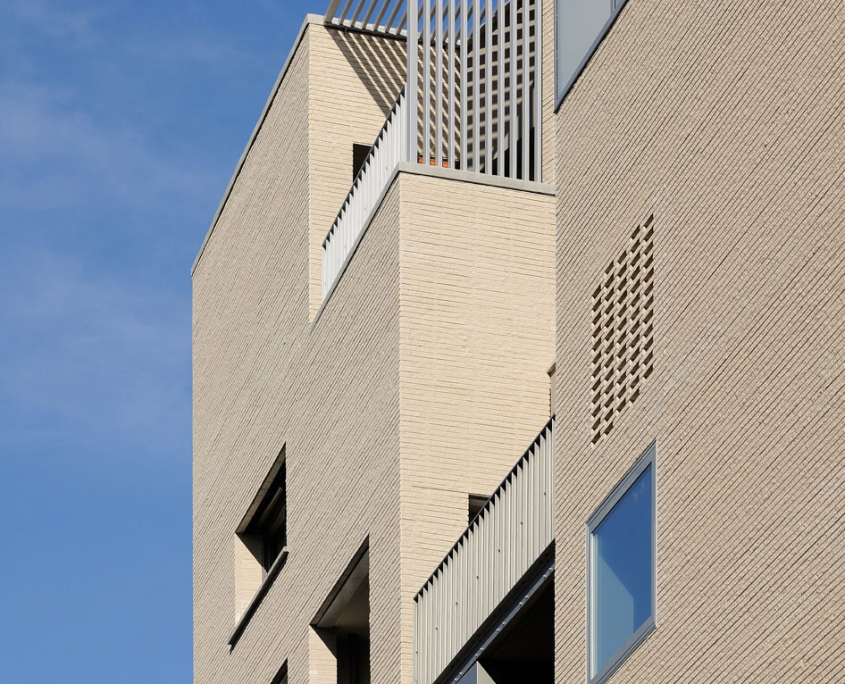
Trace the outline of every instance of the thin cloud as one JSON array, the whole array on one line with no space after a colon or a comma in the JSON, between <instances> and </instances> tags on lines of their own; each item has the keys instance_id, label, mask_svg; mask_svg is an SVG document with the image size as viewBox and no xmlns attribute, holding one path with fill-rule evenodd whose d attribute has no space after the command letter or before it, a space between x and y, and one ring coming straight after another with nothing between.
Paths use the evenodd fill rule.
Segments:
<instances>
[{"instance_id":1,"label":"thin cloud","mask_svg":"<svg viewBox=\"0 0 845 684\"><path fill-rule=\"evenodd\" d=\"M153 148L152 142L137 131L104 122L97 122L87 112L77 109L66 93L52 91L42 86L9 82L0 85L0 155L5 162L0 174L0 206L9 208L46 207L62 207L76 204L81 197L95 195L99 197L108 196L130 204L142 203L153 197L188 195L194 197L205 191L216 177L186 160Z\"/></svg>"},{"instance_id":2,"label":"thin cloud","mask_svg":"<svg viewBox=\"0 0 845 684\"><path fill-rule=\"evenodd\" d=\"M78 47L92 48L99 41L99 34L95 27L95 22L109 14L114 8L107 3L101 3L97 6L88 6L68 8L66 4L52 3L41 0L9 0L3 9L8 18L23 26L35 29L51 37L69 41Z\"/></svg>"},{"instance_id":3,"label":"thin cloud","mask_svg":"<svg viewBox=\"0 0 845 684\"><path fill-rule=\"evenodd\" d=\"M71 444L95 449L104 444L119 445L119 440L130 439L136 452L169 454L184 441L187 425L183 407L190 397L189 378L190 338L184 322L189 309L186 299L165 291L147 290L93 273L81 260L43 251L24 250L7 254L0 263L0 327L7 331L0 345L0 405L6 406L1 420L0 453L9 455L35 445L60 449ZM177 377L185 378L183 383L173 383Z\"/></svg>"}]
</instances>

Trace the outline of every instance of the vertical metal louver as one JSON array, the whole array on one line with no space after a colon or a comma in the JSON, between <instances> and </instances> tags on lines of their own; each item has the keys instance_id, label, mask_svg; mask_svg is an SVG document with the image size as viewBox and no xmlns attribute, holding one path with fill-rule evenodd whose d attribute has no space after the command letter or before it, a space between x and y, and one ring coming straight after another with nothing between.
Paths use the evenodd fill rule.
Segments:
<instances>
[{"instance_id":1,"label":"vertical metal louver","mask_svg":"<svg viewBox=\"0 0 845 684\"><path fill-rule=\"evenodd\" d=\"M417 594L414 609L414 684L431 684L439 677L554 540L553 518L554 500L554 417L540 433Z\"/></svg>"},{"instance_id":2,"label":"vertical metal louver","mask_svg":"<svg viewBox=\"0 0 845 684\"><path fill-rule=\"evenodd\" d=\"M407 51L408 137L408 161L524 180L541 181L542 151L542 5L537 0L332 0L325 14L326 24L385 36L402 37L418 48Z\"/></svg>"}]
</instances>

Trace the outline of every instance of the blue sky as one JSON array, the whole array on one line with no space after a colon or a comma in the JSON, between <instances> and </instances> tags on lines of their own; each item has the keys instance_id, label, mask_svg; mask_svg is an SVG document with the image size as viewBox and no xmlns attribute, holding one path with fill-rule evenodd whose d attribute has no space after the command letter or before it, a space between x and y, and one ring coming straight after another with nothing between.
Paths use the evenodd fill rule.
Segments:
<instances>
[{"instance_id":1,"label":"blue sky","mask_svg":"<svg viewBox=\"0 0 845 684\"><path fill-rule=\"evenodd\" d=\"M192 680L190 269L214 211L306 13L324 11L324 0L136 1L0 0L0 471L0 587L3 609L0 621L0 682L168 683Z\"/></svg>"}]
</instances>

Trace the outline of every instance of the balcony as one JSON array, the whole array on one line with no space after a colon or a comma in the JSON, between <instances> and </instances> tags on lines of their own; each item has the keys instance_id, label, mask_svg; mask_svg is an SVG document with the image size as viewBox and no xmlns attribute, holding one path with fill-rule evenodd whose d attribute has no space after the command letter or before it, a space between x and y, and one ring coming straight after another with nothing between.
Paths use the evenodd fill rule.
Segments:
<instances>
[{"instance_id":1,"label":"balcony","mask_svg":"<svg viewBox=\"0 0 845 684\"><path fill-rule=\"evenodd\" d=\"M322 250L322 296L325 300L339 277L348 258L352 253L389 185L393 173L400 162L407 157L408 138L404 88L391 110L378 136L364 161L342 206L323 243Z\"/></svg>"},{"instance_id":2,"label":"balcony","mask_svg":"<svg viewBox=\"0 0 845 684\"><path fill-rule=\"evenodd\" d=\"M407 52L407 79L322 244L322 300L328 299L401 163L432 166L447 173L470 173L517 181L540 182L542 165L542 34L540 2L513 0L332 0L323 19L330 26L406 40L418 48Z\"/></svg>"},{"instance_id":3,"label":"balcony","mask_svg":"<svg viewBox=\"0 0 845 684\"><path fill-rule=\"evenodd\" d=\"M528 573L546 553L554 539L553 521L554 501L554 417L546 425L417 594L414 609L414 684L431 684L438 681L449 671L449 682L462 676L461 663L472 664L472 648L507 598L511 597Z\"/></svg>"}]
</instances>

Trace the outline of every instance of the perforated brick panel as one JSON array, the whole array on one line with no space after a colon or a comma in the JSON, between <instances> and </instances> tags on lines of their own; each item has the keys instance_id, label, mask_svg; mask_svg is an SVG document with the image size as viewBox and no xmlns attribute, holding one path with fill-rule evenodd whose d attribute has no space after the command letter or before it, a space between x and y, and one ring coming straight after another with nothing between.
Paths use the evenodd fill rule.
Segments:
<instances>
[{"instance_id":1,"label":"perforated brick panel","mask_svg":"<svg viewBox=\"0 0 845 684\"><path fill-rule=\"evenodd\" d=\"M653 215L636 228L631 235L628 246L605 270L603 280L593 293L592 346L592 443L596 444L605 435L609 433L625 408L639 397L643 383L653 372L653 314L654 294Z\"/></svg>"}]
</instances>

